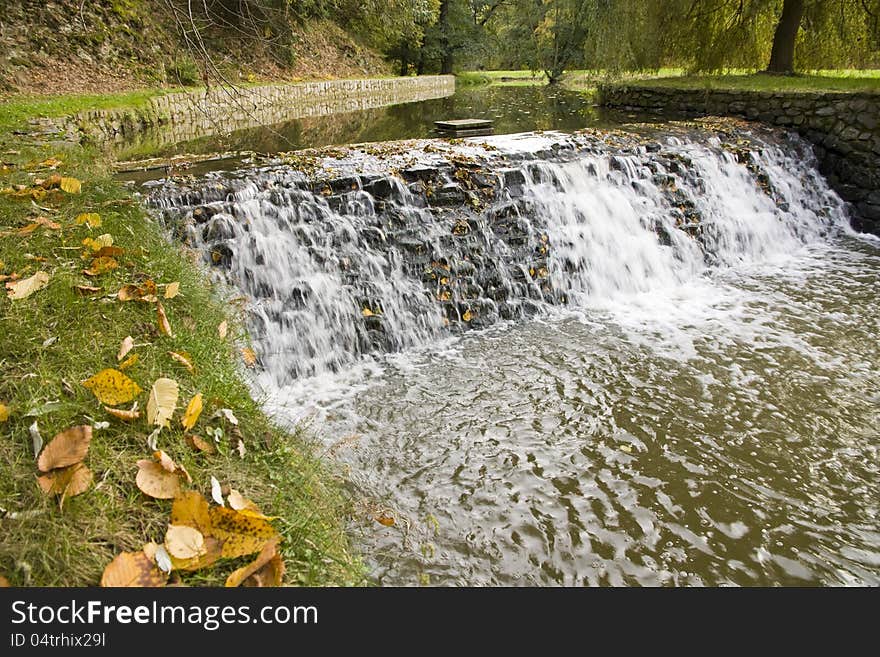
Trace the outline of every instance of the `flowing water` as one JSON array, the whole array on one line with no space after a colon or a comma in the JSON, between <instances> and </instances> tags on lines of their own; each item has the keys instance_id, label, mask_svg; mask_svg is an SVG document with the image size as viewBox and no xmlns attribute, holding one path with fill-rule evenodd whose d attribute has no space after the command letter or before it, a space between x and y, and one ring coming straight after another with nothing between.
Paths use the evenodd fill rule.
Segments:
<instances>
[{"instance_id":1,"label":"flowing water","mask_svg":"<svg viewBox=\"0 0 880 657\"><path fill-rule=\"evenodd\" d=\"M851 234L842 204L817 173L810 149L796 138L740 126L717 135L710 130L666 128L651 134L606 133L529 135L446 144L427 142L339 156L321 162L329 182L315 184L287 165L210 176L195 183L165 185L150 197L178 236L203 251L219 276L250 300L250 330L262 368L252 384L278 419L307 423L345 468L359 503L353 532L377 582L385 584L627 584L660 585L880 584L880 440L880 248L877 241Z\"/></svg>"}]
</instances>

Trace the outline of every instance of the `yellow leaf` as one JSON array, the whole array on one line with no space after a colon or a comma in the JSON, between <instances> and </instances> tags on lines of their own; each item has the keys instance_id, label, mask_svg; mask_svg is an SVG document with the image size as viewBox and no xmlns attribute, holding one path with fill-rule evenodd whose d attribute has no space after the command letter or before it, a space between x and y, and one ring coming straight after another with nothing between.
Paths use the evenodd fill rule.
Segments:
<instances>
[{"instance_id":1,"label":"yellow leaf","mask_svg":"<svg viewBox=\"0 0 880 657\"><path fill-rule=\"evenodd\" d=\"M124 421L132 421L140 418L140 413L137 409L128 410L111 408L105 405L105 410L113 416Z\"/></svg>"},{"instance_id":2,"label":"yellow leaf","mask_svg":"<svg viewBox=\"0 0 880 657\"><path fill-rule=\"evenodd\" d=\"M268 521L262 518L249 516L235 510L217 506L209 509L211 527L210 534L223 542L222 554L223 558L232 558L260 552L267 542L277 537L277 531Z\"/></svg>"},{"instance_id":3,"label":"yellow leaf","mask_svg":"<svg viewBox=\"0 0 880 657\"><path fill-rule=\"evenodd\" d=\"M159 378L154 383L150 392L147 407L147 419L149 424L164 427L168 426L169 421L174 412L177 403L179 392L179 387L176 381L166 378Z\"/></svg>"},{"instance_id":4,"label":"yellow leaf","mask_svg":"<svg viewBox=\"0 0 880 657\"><path fill-rule=\"evenodd\" d=\"M172 558L184 560L198 557L206 552L205 539L202 533L192 527L184 525L177 525L171 524L166 532L164 544L167 551Z\"/></svg>"},{"instance_id":5,"label":"yellow leaf","mask_svg":"<svg viewBox=\"0 0 880 657\"><path fill-rule=\"evenodd\" d=\"M157 321L160 334L173 337L172 331L168 319L161 302L157 302Z\"/></svg>"},{"instance_id":6,"label":"yellow leaf","mask_svg":"<svg viewBox=\"0 0 880 657\"><path fill-rule=\"evenodd\" d=\"M366 307L362 309L362 316L366 318L367 317L375 316L374 315L373 311L369 308Z\"/></svg>"},{"instance_id":7,"label":"yellow leaf","mask_svg":"<svg viewBox=\"0 0 880 657\"><path fill-rule=\"evenodd\" d=\"M192 527L198 530L205 536L212 536L212 528L209 505L206 499L196 491L190 491L176 497L173 503L170 516L170 523L176 525L184 525Z\"/></svg>"},{"instance_id":8,"label":"yellow leaf","mask_svg":"<svg viewBox=\"0 0 880 657\"><path fill-rule=\"evenodd\" d=\"M8 406L0 401L0 423L5 423L8 419L10 414Z\"/></svg>"},{"instance_id":9,"label":"yellow leaf","mask_svg":"<svg viewBox=\"0 0 880 657\"><path fill-rule=\"evenodd\" d=\"M225 339L227 335L228 329L228 324L226 320L223 320L218 327L218 334L221 339Z\"/></svg>"},{"instance_id":10,"label":"yellow leaf","mask_svg":"<svg viewBox=\"0 0 880 657\"><path fill-rule=\"evenodd\" d=\"M101 256L93 259L88 269L83 270L84 274L91 277L98 276L107 272L118 268L118 263L113 257L107 256Z\"/></svg>"},{"instance_id":11,"label":"yellow leaf","mask_svg":"<svg viewBox=\"0 0 880 657\"><path fill-rule=\"evenodd\" d=\"M119 351L117 355L117 361L122 361L125 356L130 352L134 345L134 340L132 336L127 336L122 342Z\"/></svg>"},{"instance_id":12,"label":"yellow leaf","mask_svg":"<svg viewBox=\"0 0 880 657\"><path fill-rule=\"evenodd\" d=\"M462 320L466 322L470 322L473 317L473 315L470 310L466 310L462 317Z\"/></svg>"},{"instance_id":13,"label":"yellow leaf","mask_svg":"<svg viewBox=\"0 0 880 657\"><path fill-rule=\"evenodd\" d=\"M164 294L164 299L171 299L175 297L179 294L180 282L172 282L167 285Z\"/></svg>"},{"instance_id":14,"label":"yellow leaf","mask_svg":"<svg viewBox=\"0 0 880 657\"><path fill-rule=\"evenodd\" d=\"M138 384L120 371L108 368L83 381L82 385L91 390L98 400L104 404L113 406L129 402L142 392Z\"/></svg>"},{"instance_id":15,"label":"yellow leaf","mask_svg":"<svg viewBox=\"0 0 880 657\"><path fill-rule=\"evenodd\" d=\"M136 483L139 489L148 496L158 499L172 499L180 494L180 478L177 473L169 472L159 463L153 460L143 459L137 462L139 470L136 479Z\"/></svg>"},{"instance_id":16,"label":"yellow leaf","mask_svg":"<svg viewBox=\"0 0 880 657\"><path fill-rule=\"evenodd\" d=\"M119 370L125 370L135 365L139 360L139 354L134 354L129 356L126 360L119 364Z\"/></svg>"},{"instance_id":17,"label":"yellow leaf","mask_svg":"<svg viewBox=\"0 0 880 657\"><path fill-rule=\"evenodd\" d=\"M101 579L101 587L164 587L168 577L142 551L135 553L123 552L116 557L105 569Z\"/></svg>"},{"instance_id":18,"label":"yellow leaf","mask_svg":"<svg viewBox=\"0 0 880 657\"><path fill-rule=\"evenodd\" d=\"M255 353L252 349L248 348L242 348L241 351L242 357L247 367L253 367L257 361L257 357Z\"/></svg>"},{"instance_id":19,"label":"yellow leaf","mask_svg":"<svg viewBox=\"0 0 880 657\"><path fill-rule=\"evenodd\" d=\"M79 194L81 190L81 183L78 179L71 177L61 177L59 186L62 190L68 193L73 194Z\"/></svg>"},{"instance_id":20,"label":"yellow leaf","mask_svg":"<svg viewBox=\"0 0 880 657\"><path fill-rule=\"evenodd\" d=\"M113 246L113 239L111 234L103 234L94 239L89 237L82 240L82 244L88 248L93 252L97 252L104 248Z\"/></svg>"},{"instance_id":21,"label":"yellow leaf","mask_svg":"<svg viewBox=\"0 0 880 657\"><path fill-rule=\"evenodd\" d=\"M169 351L168 353L171 358L184 366L191 373L195 370L192 362L191 357L187 352L181 352Z\"/></svg>"},{"instance_id":22,"label":"yellow leaf","mask_svg":"<svg viewBox=\"0 0 880 657\"><path fill-rule=\"evenodd\" d=\"M383 513L375 516L374 515L374 519L380 524L386 527L389 527L395 525L395 519L391 516L390 516Z\"/></svg>"},{"instance_id":23,"label":"yellow leaf","mask_svg":"<svg viewBox=\"0 0 880 657\"><path fill-rule=\"evenodd\" d=\"M98 251L94 253L94 258L109 257L117 257L123 255L125 251L122 247L114 246L102 246Z\"/></svg>"},{"instance_id":24,"label":"yellow leaf","mask_svg":"<svg viewBox=\"0 0 880 657\"><path fill-rule=\"evenodd\" d=\"M252 580L251 585L258 586L280 586L284 572L283 562L278 553L280 538L276 538L266 543L257 558L251 563L238 569L229 575L225 583L225 587L237 587L243 583L247 586L247 580Z\"/></svg>"},{"instance_id":25,"label":"yellow leaf","mask_svg":"<svg viewBox=\"0 0 880 657\"><path fill-rule=\"evenodd\" d=\"M92 428L89 424L70 428L56 435L43 450L38 459L38 469L44 473L54 469L72 465L81 462L87 453L92 436Z\"/></svg>"},{"instance_id":26,"label":"yellow leaf","mask_svg":"<svg viewBox=\"0 0 880 657\"><path fill-rule=\"evenodd\" d=\"M49 274L43 271L39 271L29 278L16 281L11 281L6 283L7 293L8 297L13 300L25 299L35 292L45 287L49 281Z\"/></svg>"},{"instance_id":27,"label":"yellow leaf","mask_svg":"<svg viewBox=\"0 0 880 657\"><path fill-rule=\"evenodd\" d=\"M100 227L102 224L101 216L96 213L80 213L75 219L76 224L79 225L87 224L91 228Z\"/></svg>"},{"instance_id":28,"label":"yellow leaf","mask_svg":"<svg viewBox=\"0 0 880 657\"><path fill-rule=\"evenodd\" d=\"M55 157L51 157L39 163L38 166L42 167L55 168L61 165L63 161Z\"/></svg>"},{"instance_id":29,"label":"yellow leaf","mask_svg":"<svg viewBox=\"0 0 880 657\"><path fill-rule=\"evenodd\" d=\"M185 431L191 430L195 425L203 409L202 394L198 392L190 401L188 404L183 417L181 423Z\"/></svg>"}]
</instances>

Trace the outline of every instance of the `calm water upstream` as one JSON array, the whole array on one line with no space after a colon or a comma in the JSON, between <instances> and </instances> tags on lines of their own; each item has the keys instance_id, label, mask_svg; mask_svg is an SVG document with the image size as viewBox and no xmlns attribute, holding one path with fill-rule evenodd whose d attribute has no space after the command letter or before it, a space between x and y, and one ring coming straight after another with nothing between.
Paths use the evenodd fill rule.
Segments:
<instances>
[{"instance_id":1,"label":"calm water upstream","mask_svg":"<svg viewBox=\"0 0 880 657\"><path fill-rule=\"evenodd\" d=\"M281 421L307 421L331 457L346 468L358 505L352 533L378 583L405 585L880 585L880 241L851 234L838 199L818 175L808 148L797 139L756 135L745 129L720 139L710 134L659 134L654 141L552 135L470 142L437 156L430 144L419 157L454 162L478 152L499 182L491 202L450 208L418 186L375 171L364 153L341 191L313 189L285 165L210 177L181 187L157 188L151 199L169 225L217 266L216 273L252 302L249 326L262 368L253 385ZM388 113L388 126L409 120L406 105ZM448 110L413 118L416 133ZM562 158L553 146L573 141L576 147ZM501 104L498 121L523 111ZM567 107L561 115L576 123L584 117ZM444 191L464 180L450 172ZM384 135L381 121L368 135Z\"/></svg>"}]
</instances>

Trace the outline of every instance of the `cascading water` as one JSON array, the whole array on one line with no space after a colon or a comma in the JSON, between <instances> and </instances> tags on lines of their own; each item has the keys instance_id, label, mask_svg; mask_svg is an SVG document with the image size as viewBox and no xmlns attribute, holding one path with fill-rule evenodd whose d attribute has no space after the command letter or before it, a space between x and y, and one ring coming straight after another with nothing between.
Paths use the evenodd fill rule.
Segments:
<instances>
[{"instance_id":1,"label":"cascading water","mask_svg":"<svg viewBox=\"0 0 880 657\"><path fill-rule=\"evenodd\" d=\"M864 348L864 332L879 329L862 318L876 296L877 255L834 250L815 256L850 234L843 205L818 174L809 148L797 138L738 124L708 130L690 124L634 133L535 134L452 143L427 141L358 148L311 156L309 176L283 163L187 183L166 183L149 197L176 234L203 253L220 277L247 296L249 328L262 370L254 384L278 417L295 421L309 409L327 443L351 433L361 442L346 458L364 497L388 506L406 528L403 536L366 531L363 540L377 576L387 582L744 583L775 581L876 582L877 536L874 476L847 470L876 449L876 433L853 453L838 479L858 480L860 527L818 528L819 510L802 526L784 516L834 498L835 478L801 494L771 489L766 471L750 479L751 458L800 482L806 462L814 478L841 435L861 435L878 414L849 407L849 394L864 398L876 384L877 340ZM826 565L776 553L765 533L790 525L799 551L815 555L826 531L846 536L858 557ZM812 339L843 323L846 312L854 313L848 342L829 347ZM726 487L732 496L707 508L692 502L702 487ZM832 303L841 279L859 281L858 303ZM797 295L821 279L838 281L806 301ZM809 439L796 456L779 456L788 444ZM818 401L827 400L829 418L813 417ZM784 507L760 515L755 508L766 504ZM813 318L807 328L793 328L800 316ZM791 397L798 384L811 393Z\"/></svg>"}]
</instances>

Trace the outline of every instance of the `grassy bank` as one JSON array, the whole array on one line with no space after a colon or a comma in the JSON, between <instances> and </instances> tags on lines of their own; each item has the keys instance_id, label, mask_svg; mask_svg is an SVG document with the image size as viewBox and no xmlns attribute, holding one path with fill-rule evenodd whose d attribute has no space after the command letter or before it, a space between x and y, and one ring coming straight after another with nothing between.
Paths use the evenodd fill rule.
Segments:
<instances>
[{"instance_id":1,"label":"grassy bank","mask_svg":"<svg viewBox=\"0 0 880 657\"><path fill-rule=\"evenodd\" d=\"M135 398L144 410L152 384L162 376L179 383L179 401L169 427L160 432L157 446L191 474L192 484L181 484L210 497L212 477L254 501L279 530L287 583L320 585L362 582L362 566L349 551L343 525L348 506L339 485L303 434L289 435L272 424L252 399L241 375L249 356L238 308L219 301L191 253L167 240L162 230L113 178L101 153L75 146L56 148L24 142L11 131L33 114L56 115L94 106L93 98L63 98L0 105L0 247L0 275L8 284L45 271L49 284L23 299L0 298L0 575L15 585L94 585L107 564L121 551L139 551L146 542L163 543L172 500L147 497L137 486L138 460L152 458L147 438L152 429L144 418L125 423L112 415L81 382L104 369L120 367L116 354L127 335L133 337L137 362L123 372L144 390ZM35 422L44 442L76 424L97 426L84 462L94 475L85 493L63 500L40 491L30 428ZM172 335L164 334L156 303L118 300L116 293L126 284L144 285L148 279L157 282L161 299L164 284L180 282L179 295L162 300ZM222 559L213 566L180 576L185 584L222 584L230 572L253 558ZM199 392L205 407L191 433L205 439L215 453L202 452L188 445L181 423L183 407ZM84 241L104 235L112 235L115 267L101 273ZM51 182L56 175L79 180L81 191L66 183L67 192ZM105 100L119 105L147 98L147 92ZM232 409L238 428L225 416L213 417L221 409ZM184 354L193 367L173 358L169 352ZM219 328L225 320L230 328L225 338Z\"/></svg>"}]
</instances>

